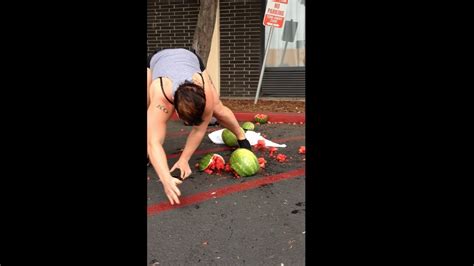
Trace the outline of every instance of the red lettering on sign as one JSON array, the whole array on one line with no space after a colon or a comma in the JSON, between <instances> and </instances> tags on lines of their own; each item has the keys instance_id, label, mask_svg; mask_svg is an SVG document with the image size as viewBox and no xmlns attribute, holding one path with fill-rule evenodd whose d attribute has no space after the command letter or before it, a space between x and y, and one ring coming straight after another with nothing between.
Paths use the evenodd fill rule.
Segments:
<instances>
[{"instance_id":1,"label":"red lettering on sign","mask_svg":"<svg viewBox=\"0 0 474 266\"><path fill-rule=\"evenodd\" d=\"M267 26L273 26L278 28L282 28L284 22L284 18L283 17L275 16L268 14L264 17L264 22L263 24Z\"/></svg>"},{"instance_id":2,"label":"red lettering on sign","mask_svg":"<svg viewBox=\"0 0 474 266\"><path fill-rule=\"evenodd\" d=\"M268 12L270 14L278 15L280 16L284 16L284 11L282 10L269 9Z\"/></svg>"}]
</instances>

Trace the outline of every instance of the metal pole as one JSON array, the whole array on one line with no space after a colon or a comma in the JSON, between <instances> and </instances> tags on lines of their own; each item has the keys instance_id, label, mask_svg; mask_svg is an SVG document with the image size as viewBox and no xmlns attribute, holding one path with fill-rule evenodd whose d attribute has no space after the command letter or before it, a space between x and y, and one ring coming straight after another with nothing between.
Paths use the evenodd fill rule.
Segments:
<instances>
[{"instance_id":1,"label":"metal pole","mask_svg":"<svg viewBox=\"0 0 474 266\"><path fill-rule=\"evenodd\" d=\"M257 104L258 99L261 87L265 66L265 64L267 56L269 49L271 38L273 33L274 27L272 26L270 30L270 31L266 47L266 49L262 65L261 73L260 74L259 81L255 98L254 104Z\"/></svg>"},{"instance_id":2,"label":"metal pole","mask_svg":"<svg viewBox=\"0 0 474 266\"><path fill-rule=\"evenodd\" d=\"M283 54L281 58L280 66L283 65L284 59L286 53L288 42L287 40L285 43Z\"/></svg>"}]
</instances>

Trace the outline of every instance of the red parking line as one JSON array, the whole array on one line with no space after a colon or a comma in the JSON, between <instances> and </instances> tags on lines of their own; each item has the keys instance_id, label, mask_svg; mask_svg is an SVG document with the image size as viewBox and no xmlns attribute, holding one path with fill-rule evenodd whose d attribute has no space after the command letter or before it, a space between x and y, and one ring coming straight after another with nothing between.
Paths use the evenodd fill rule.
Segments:
<instances>
[{"instance_id":1,"label":"red parking line","mask_svg":"<svg viewBox=\"0 0 474 266\"><path fill-rule=\"evenodd\" d=\"M188 130L182 130L184 131L179 131L167 132L166 137L166 139L171 138L179 137L180 136L187 135L192 131ZM207 132L208 134L214 131L214 129L207 129Z\"/></svg>"},{"instance_id":2,"label":"red parking line","mask_svg":"<svg viewBox=\"0 0 474 266\"><path fill-rule=\"evenodd\" d=\"M196 150L193 155L204 154L214 152L218 152L227 150L231 150L233 148L225 146L227 147L222 147L210 149L200 150ZM173 154L167 155L167 158L170 159L179 157L182 153L175 153L177 154Z\"/></svg>"},{"instance_id":3,"label":"red parking line","mask_svg":"<svg viewBox=\"0 0 474 266\"><path fill-rule=\"evenodd\" d=\"M191 132L189 131L183 131L181 132L171 132L166 134L166 138L175 137L186 135L187 135Z\"/></svg>"},{"instance_id":4,"label":"red parking line","mask_svg":"<svg viewBox=\"0 0 474 266\"><path fill-rule=\"evenodd\" d=\"M211 199L218 198L225 196L232 193L238 192L255 188L259 186L276 182L286 179L294 178L305 174L305 168L301 168L295 170L271 176L267 176L241 183L225 186L217 189L199 193L185 197L180 198L180 204L176 205L172 205L167 201L155 204L148 206L147 210L148 216L154 215L167 210L178 208L190 205Z\"/></svg>"},{"instance_id":5,"label":"red parking line","mask_svg":"<svg viewBox=\"0 0 474 266\"><path fill-rule=\"evenodd\" d=\"M225 146L226 147L212 148L213 149L196 150L193 155L200 154L204 154L213 152L217 152L229 150L231 150L234 148ZM291 141L296 140L300 140L305 138L305 136L294 136L292 137L283 138L272 140L272 141L277 143L280 142ZM170 159L179 157L182 154L180 153L177 153L173 154L167 155L167 158Z\"/></svg>"}]
</instances>

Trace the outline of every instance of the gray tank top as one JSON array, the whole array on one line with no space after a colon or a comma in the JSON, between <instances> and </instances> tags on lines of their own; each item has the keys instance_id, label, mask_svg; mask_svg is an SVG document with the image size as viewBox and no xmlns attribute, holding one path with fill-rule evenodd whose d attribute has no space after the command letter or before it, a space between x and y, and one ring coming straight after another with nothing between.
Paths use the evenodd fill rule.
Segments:
<instances>
[{"instance_id":1,"label":"gray tank top","mask_svg":"<svg viewBox=\"0 0 474 266\"><path fill-rule=\"evenodd\" d=\"M192 78L195 73L201 73L200 64L196 55L187 49L178 48L176 49L165 49L155 54L150 61L150 67L152 71L152 79L154 80L160 77L166 77L172 80L173 84L173 96L179 86L186 81L193 82Z\"/></svg>"}]
</instances>

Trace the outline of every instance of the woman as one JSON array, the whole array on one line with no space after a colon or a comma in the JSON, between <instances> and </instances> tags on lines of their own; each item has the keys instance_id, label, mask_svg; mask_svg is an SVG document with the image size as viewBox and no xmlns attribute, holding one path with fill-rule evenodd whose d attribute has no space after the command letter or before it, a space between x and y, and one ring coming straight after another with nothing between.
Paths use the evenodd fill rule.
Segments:
<instances>
[{"instance_id":1,"label":"woman","mask_svg":"<svg viewBox=\"0 0 474 266\"><path fill-rule=\"evenodd\" d=\"M219 124L230 130L237 136L240 147L251 150L250 143L246 139L234 114L229 108L223 105L200 57L193 50L179 49L166 49L158 51L149 58L147 70L147 102L148 106L147 117L147 130L148 152L149 158L163 185L166 194L171 204L179 203L180 191L177 186L192 173L189 164L189 160L206 134L207 126L213 116L218 120ZM175 111L186 126L194 126L188 137L184 149L180 157L173 167L169 169L163 145L166 133L166 124ZM176 169L180 169L181 179L173 178L170 173Z\"/></svg>"}]
</instances>

